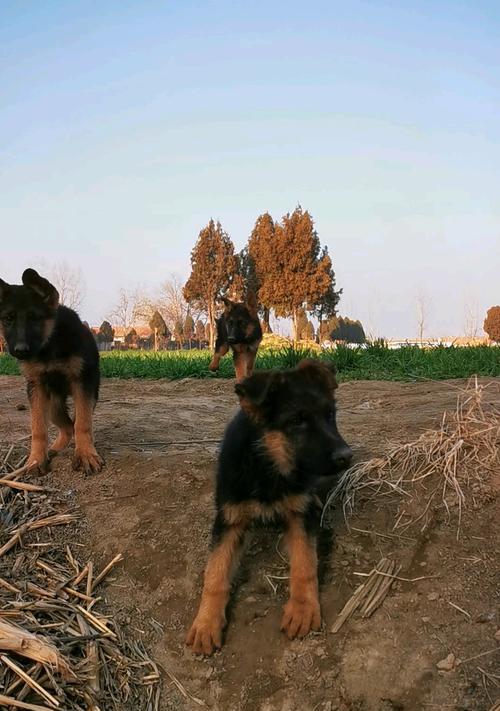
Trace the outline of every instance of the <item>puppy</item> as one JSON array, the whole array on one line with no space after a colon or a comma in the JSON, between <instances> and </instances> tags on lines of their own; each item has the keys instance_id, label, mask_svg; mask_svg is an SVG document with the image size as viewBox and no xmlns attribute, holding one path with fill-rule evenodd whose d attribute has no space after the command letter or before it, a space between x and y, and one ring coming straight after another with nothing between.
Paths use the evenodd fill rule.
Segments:
<instances>
[{"instance_id":1,"label":"puppy","mask_svg":"<svg viewBox=\"0 0 500 711\"><path fill-rule=\"evenodd\" d=\"M245 303L233 302L226 298L221 299L225 305L225 310L221 317L216 321L217 335L214 355L209 366L210 371L217 371L222 357L231 349L233 353L233 359L237 382L252 374L255 360L262 337L262 331L258 316L258 307L255 295L250 293Z\"/></svg>"},{"instance_id":2,"label":"puppy","mask_svg":"<svg viewBox=\"0 0 500 711\"><path fill-rule=\"evenodd\" d=\"M9 351L18 361L26 379L31 411L32 444L27 467L46 472L50 455L64 449L75 435L74 468L90 473L99 471L104 463L93 444L92 417L99 390L99 354L93 336L74 311L59 304L59 295L55 287L33 269L26 269L22 276L22 285L11 285L0 279L0 329ZM58 435L48 451L48 420L58 427ZM75 408L75 421L70 418L67 407L68 396L72 396Z\"/></svg>"},{"instance_id":3,"label":"puppy","mask_svg":"<svg viewBox=\"0 0 500 711\"><path fill-rule=\"evenodd\" d=\"M241 408L226 430L219 458L215 493L216 515L212 533L212 548L206 568L201 603L185 642L197 653L209 654L221 646L232 573L246 530L253 521L280 521L284 524L290 560L290 597L284 609L281 627L290 639L320 628L321 616L318 594L316 534L320 519L321 507L316 491L318 484L348 467L352 457L351 450L337 430L334 392L337 386L334 371L328 366L316 360L302 360L295 369L286 371L260 371L235 386Z\"/></svg>"}]
</instances>

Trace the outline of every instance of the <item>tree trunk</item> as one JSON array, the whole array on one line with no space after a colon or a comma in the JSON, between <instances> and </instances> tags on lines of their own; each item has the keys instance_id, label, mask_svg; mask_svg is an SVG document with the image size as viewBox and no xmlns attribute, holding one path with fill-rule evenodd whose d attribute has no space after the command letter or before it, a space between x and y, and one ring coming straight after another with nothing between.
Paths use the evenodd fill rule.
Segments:
<instances>
[{"instance_id":1,"label":"tree trunk","mask_svg":"<svg viewBox=\"0 0 500 711\"><path fill-rule=\"evenodd\" d=\"M263 311L262 324L263 322L263 329L264 333L272 333L272 330L270 326L270 309L268 308L264 308Z\"/></svg>"},{"instance_id":2,"label":"tree trunk","mask_svg":"<svg viewBox=\"0 0 500 711\"><path fill-rule=\"evenodd\" d=\"M154 348L155 352L158 351L158 329L156 326L154 329Z\"/></svg>"},{"instance_id":3,"label":"tree trunk","mask_svg":"<svg viewBox=\"0 0 500 711\"><path fill-rule=\"evenodd\" d=\"M298 340L298 308L294 307L293 310L292 314L293 320L293 330L294 342L296 343Z\"/></svg>"}]
</instances>

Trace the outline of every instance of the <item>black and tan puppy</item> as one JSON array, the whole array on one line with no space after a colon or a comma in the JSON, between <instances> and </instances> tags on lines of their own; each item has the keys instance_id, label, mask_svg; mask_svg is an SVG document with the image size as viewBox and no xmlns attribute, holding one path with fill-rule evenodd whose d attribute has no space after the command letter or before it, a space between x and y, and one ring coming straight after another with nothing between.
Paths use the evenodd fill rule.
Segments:
<instances>
[{"instance_id":1,"label":"black and tan puppy","mask_svg":"<svg viewBox=\"0 0 500 711\"><path fill-rule=\"evenodd\" d=\"M303 360L295 369L287 371L263 371L255 374L235 386L242 408L226 429L219 459L216 486L216 516L212 533L212 547L205 573L201 604L186 640L196 653L209 654L221 646L232 571L247 528L253 520L282 521L285 527L290 560L290 597L284 609L282 628L290 638L305 636L311 629L318 630L321 622L317 575L316 536L321 510L316 488L324 478L337 474L349 465L353 453L337 430L334 392L337 385L333 369L315 360Z\"/></svg>"},{"instance_id":2,"label":"black and tan puppy","mask_svg":"<svg viewBox=\"0 0 500 711\"><path fill-rule=\"evenodd\" d=\"M218 370L221 358L228 353L228 349L232 349L237 382L252 374L253 368L259 345L262 339L262 331L258 316L258 307L255 295L250 293L245 303L233 302L226 298L221 299L225 306L225 310L221 317L216 321L217 333L215 352L209 367L212 372Z\"/></svg>"},{"instance_id":3,"label":"black and tan puppy","mask_svg":"<svg viewBox=\"0 0 500 711\"><path fill-rule=\"evenodd\" d=\"M74 311L59 304L59 295L55 287L33 269L26 269L22 277L23 285L10 285L0 279L0 327L10 353L20 361L21 369L26 379L31 411L32 441L28 465L30 469L38 468L42 472L46 471L50 453L58 452L68 445L74 434L75 442L74 468L81 468L87 473L100 471L103 463L93 444L92 417L99 390L99 355L93 336ZM58 435L48 451L48 424L49 420L59 428ZM68 396L72 396L75 409L75 422L69 417L67 406Z\"/></svg>"}]
</instances>

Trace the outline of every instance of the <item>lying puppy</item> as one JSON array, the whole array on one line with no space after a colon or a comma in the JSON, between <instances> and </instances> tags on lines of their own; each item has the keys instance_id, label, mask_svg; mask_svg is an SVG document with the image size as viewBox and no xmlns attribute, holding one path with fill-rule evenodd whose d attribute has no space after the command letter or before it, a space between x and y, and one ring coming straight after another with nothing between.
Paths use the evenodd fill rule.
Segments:
<instances>
[{"instance_id":1,"label":"lying puppy","mask_svg":"<svg viewBox=\"0 0 500 711\"><path fill-rule=\"evenodd\" d=\"M225 306L225 310L221 317L216 320L217 334L215 352L209 367L210 371L217 371L222 357L228 352L230 347L232 350L237 382L252 374L254 363L262 337L262 331L258 316L258 307L255 295L250 293L245 303L233 302L226 298L222 299Z\"/></svg>"},{"instance_id":2,"label":"lying puppy","mask_svg":"<svg viewBox=\"0 0 500 711\"><path fill-rule=\"evenodd\" d=\"M226 429L219 459L216 486L216 516L212 533L212 549L205 572L201 602L198 613L187 636L186 642L197 653L209 654L221 646L226 606L229 598L232 570L246 530L252 521L259 519L266 521L279 520L284 523L290 558L290 598L285 606L281 626L290 639L320 628L321 618L318 593L316 542L315 537L322 510L315 489L323 478L337 474L348 466L352 457L352 452L337 430L334 392L337 386L333 369L315 360L302 360L295 369L286 371L260 371L235 386L242 408Z\"/></svg>"},{"instance_id":3,"label":"lying puppy","mask_svg":"<svg viewBox=\"0 0 500 711\"><path fill-rule=\"evenodd\" d=\"M55 287L33 269L26 269L22 276L23 285L10 285L0 279L0 328L10 353L20 361L21 369L26 379L31 412L32 444L27 466L45 473L49 462L48 439L48 419L59 428L59 434L50 449L50 454L64 449L75 435L74 469L82 468L86 473L99 471L104 463L93 445L92 414L98 397L99 383L99 354L93 336L74 311L59 304L59 295ZM68 416L67 399L70 394L73 398L75 407L75 422Z\"/></svg>"}]
</instances>

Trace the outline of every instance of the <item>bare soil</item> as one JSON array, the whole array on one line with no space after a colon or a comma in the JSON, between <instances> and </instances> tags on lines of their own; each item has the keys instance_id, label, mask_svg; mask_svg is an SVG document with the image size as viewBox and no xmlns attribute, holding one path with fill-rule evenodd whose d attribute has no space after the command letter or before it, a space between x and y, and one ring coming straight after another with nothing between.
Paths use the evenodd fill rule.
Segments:
<instances>
[{"instance_id":1,"label":"bare soil","mask_svg":"<svg viewBox=\"0 0 500 711\"><path fill-rule=\"evenodd\" d=\"M323 630L300 641L289 642L279 631L281 609L287 597L287 569L280 546L279 529L255 531L235 583L224 648L210 659L196 658L184 645L184 637L198 604L212 518L212 485L218 445L225 426L237 406L232 381L125 381L105 380L96 414L96 442L108 465L99 476L86 478L71 471L69 451L55 459L51 476L55 484L77 500L89 521L83 542L97 561L105 562L121 551L126 561L106 590L107 597L132 634L143 638L165 672L162 710L201 708L172 683L172 674L187 692L213 709L275 711L376 711L428 709L486 711L500 695L500 641L494 637L500 625L500 537L499 472L493 472L489 498L480 501L470 494L457 541L456 519L437 507L426 529L413 528L403 539L392 532L395 501L380 499L362 502L346 525L341 511L336 512L321 535L320 569ZM339 387L339 427L360 460L383 452L389 444L409 441L440 421L443 411L454 407L459 380L421 383L349 382ZM368 620L350 620L336 636L329 631L340 610L363 578L354 573L368 573L385 554L402 563L401 577L420 580L396 583L379 610ZM0 438L14 441L29 433L29 412L17 406L27 405L23 380L17 377L1 377L0 382ZM463 662L451 671L438 671L436 664L451 652ZM500 380L490 387L488 398L500 407Z\"/></svg>"}]
</instances>

